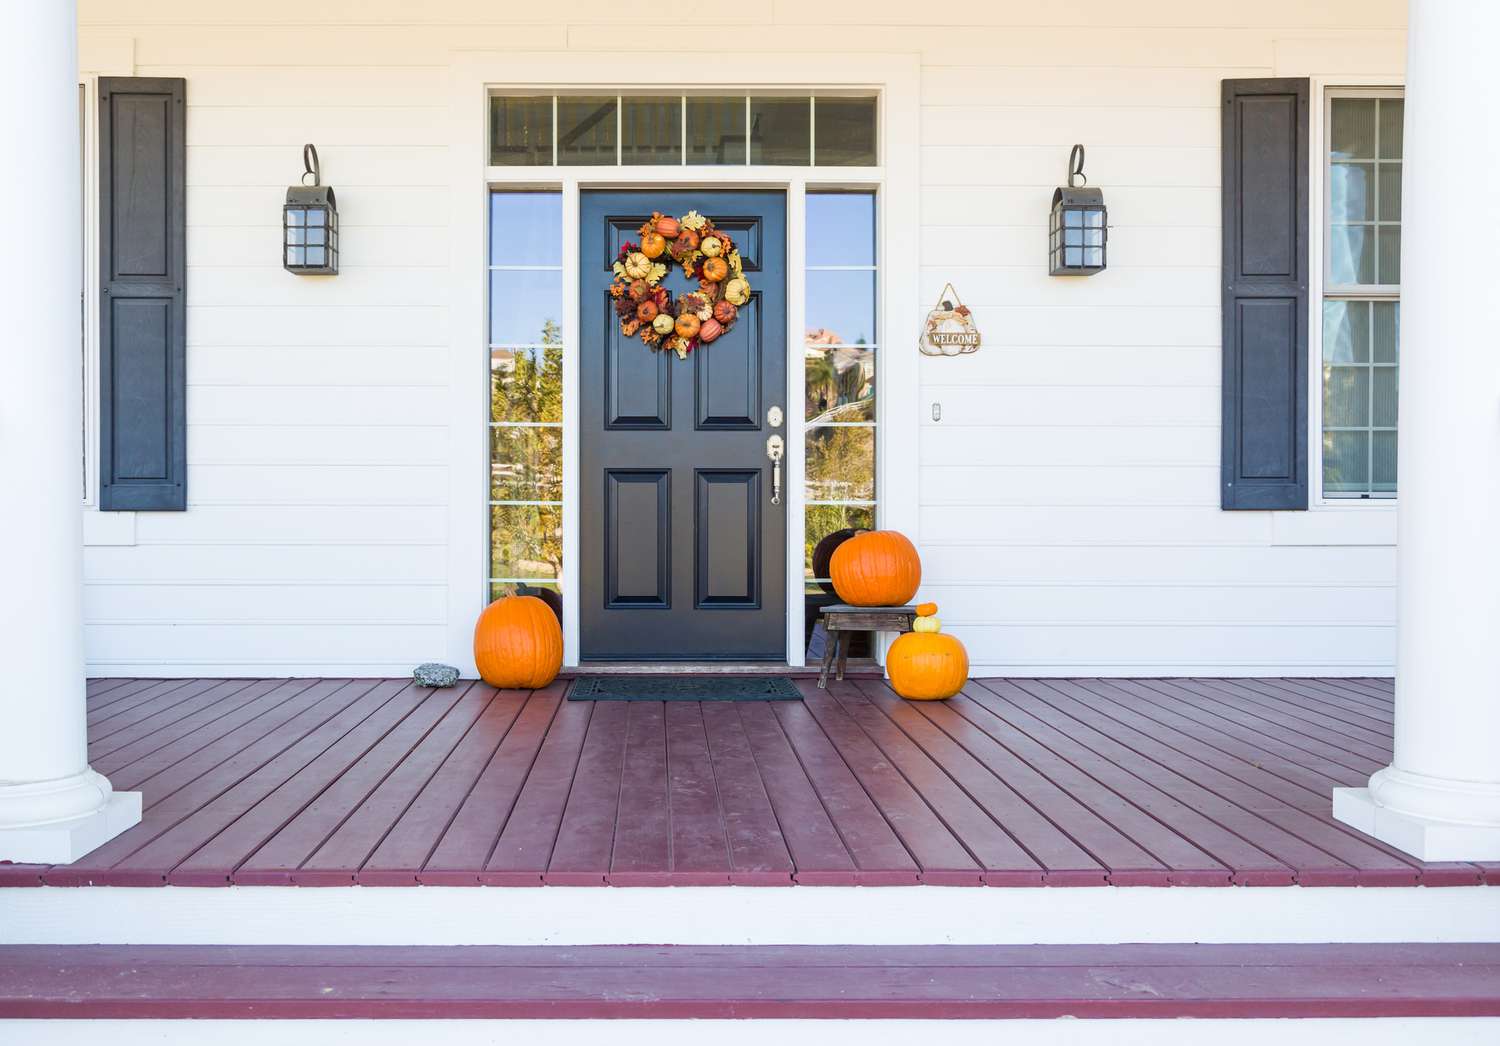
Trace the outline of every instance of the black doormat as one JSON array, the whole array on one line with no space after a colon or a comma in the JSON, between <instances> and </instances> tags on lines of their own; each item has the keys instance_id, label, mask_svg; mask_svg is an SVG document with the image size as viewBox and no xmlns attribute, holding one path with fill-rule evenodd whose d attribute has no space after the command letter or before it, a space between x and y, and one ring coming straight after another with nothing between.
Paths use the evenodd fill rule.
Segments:
<instances>
[{"instance_id":1,"label":"black doormat","mask_svg":"<svg viewBox=\"0 0 1500 1046\"><path fill-rule=\"evenodd\" d=\"M611 675L607 676L581 676L576 679L568 695L570 700L591 701L764 701L802 700L802 696L789 678L774 676L686 676L682 677Z\"/></svg>"}]
</instances>

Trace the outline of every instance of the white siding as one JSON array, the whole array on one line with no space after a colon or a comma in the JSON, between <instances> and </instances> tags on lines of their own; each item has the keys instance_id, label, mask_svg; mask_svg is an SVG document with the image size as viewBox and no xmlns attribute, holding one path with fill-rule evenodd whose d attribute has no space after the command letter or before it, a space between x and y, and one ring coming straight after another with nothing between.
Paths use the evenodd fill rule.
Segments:
<instances>
[{"instance_id":1,"label":"white siding","mask_svg":"<svg viewBox=\"0 0 1500 1046\"><path fill-rule=\"evenodd\" d=\"M1017 0L958 0L936 7L881 0L750 0L732 12L688 0L653 7L655 25L707 24L729 49L816 54L828 50L921 53L921 309L951 280L976 313L985 345L974 357L921 360L919 518L927 587L981 672L1387 672L1393 656L1394 518L1389 506L1316 507L1304 514L1219 512L1219 82L1223 77L1294 75L1400 78L1406 0L1267 0L1254 4L1184 0L1077 0L1061 7ZM396 673L446 653L450 459L448 308L451 222L484 219L449 211L449 58L460 49L620 51L643 32L634 9L604 0L571 0L555 22L534 5L480 0L206 3L194 0L81 0L84 54L133 55L135 74L188 78L189 512L90 523L86 612L91 671L122 673ZM326 180L339 189L344 269L335 280L293 278L278 267L279 207L306 140L318 143ZM1045 213L1075 141L1111 208L1110 270L1084 281L1049 280L1044 271ZM889 331L886 352L914 352L914 332Z\"/></svg>"}]
</instances>

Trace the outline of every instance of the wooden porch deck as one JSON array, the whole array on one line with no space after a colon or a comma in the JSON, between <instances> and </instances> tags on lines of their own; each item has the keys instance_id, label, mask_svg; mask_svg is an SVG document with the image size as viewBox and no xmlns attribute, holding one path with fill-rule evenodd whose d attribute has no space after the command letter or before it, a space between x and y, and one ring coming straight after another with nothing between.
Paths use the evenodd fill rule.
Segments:
<instances>
[{"instance_id":1,"label":"wooden porch deck","mask_svg":"<svg viewBox=\"0 0 1500 1046\"><path fill-rule=\"evenodd\" d=\"M848 680L825 692L800 679L806 703L593 703L565 701L566 680L532 693L494 690L476 682L433 692L400 680L102 680L89 685L90 759L120 789L144 792L144 822L72 866L0 865L0 886L239 886L931 884L981 886L1469 885L1500 882L1500 864L1423 864L1331 820L1330 789L1362 783L1390 757L1392 684L1378 679L975 680L950 703L906 703L877 680Z\"/></svg>"}]
</instances>

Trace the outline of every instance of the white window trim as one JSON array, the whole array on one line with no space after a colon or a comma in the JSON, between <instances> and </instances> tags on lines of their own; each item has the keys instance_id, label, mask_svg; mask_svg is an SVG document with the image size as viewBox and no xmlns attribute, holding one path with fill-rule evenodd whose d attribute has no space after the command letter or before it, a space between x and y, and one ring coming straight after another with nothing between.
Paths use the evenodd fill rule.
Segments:
<instances>
[{"instance_id":1,"label":"white window trim","mask_svg":"<svg viewBox=\"0 0 1500 1046\"><path fill-rule=\"evenodd\" d=\"M900 332L917 330L919 202L919 56L912 54L831 55L820 60L813 82L803 61L783 54L738 54L720 62L724 93L872 91L880 96L877 115L878 168L795 168L754 166L488 167L488 97L495 93L546 93L595 90L605 94L662 93L659 87L638 85L639 65L632 57L577 53L455 53L450 64L452 286L450 301L450 366L449 661L473 673L472 623L488 597L488 502L483 477L488 456L488 395L483 372L487 339L488 193L492 187L560 189L563 197L564 377L563 400L563 540L564 664L579 664L578 551L578 209L582 189L712 186L716 188L782 188L788 192L788 355L786 409L790 420L803 399L802 332L805 328L805 197L809 186L874 190L877 195L877 345L903 344ZM878 525L918 538L917 484L918 390L917 353L886 349L878 363L877 438ZM803 575L804 485L803 426L787 424L786 663L797 668L805 662Z\"/></svg>"},{"instance_id":2,"label":"white window trim","mask_svg":"<svg viewBox=\"0 0 1500 1046\"><path fill-rule=\"evenodd\" d=\"M1327 497L1323 490L1322 419L1322 313L1326 287L1327 215L1327 129L1331 98L1343 96L1388 96L1406 90L1401 77L1344 77L1312 78L1309 144L1310 181L1309 198L1310 248L1309 269L1308 372L1309 510L1329 512L1385 512L1394 514L1399 496L1399 488L1394 496L1368 497Z\"/></svg>"}]
</instances>

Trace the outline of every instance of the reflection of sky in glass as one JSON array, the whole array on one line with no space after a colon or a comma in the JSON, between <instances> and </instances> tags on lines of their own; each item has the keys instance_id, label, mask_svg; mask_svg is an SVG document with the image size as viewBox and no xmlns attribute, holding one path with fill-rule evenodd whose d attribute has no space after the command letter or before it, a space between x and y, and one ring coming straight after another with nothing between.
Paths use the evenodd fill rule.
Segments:
<instances>
[{"instance_id":1,"label":"reflection of sky in glass","mask_svg":"<svg viewBox=\"0 0 1500 1046\"><path fill-rule=\"evenodd\" d=\"M491 194L491 246L490 265L560 265L562 240L561 229L561 195L555 192L508 192Z\"/></svg>"},{"instance_id":2,"label":"reflection of sky in glass","mask_svg":"<svg viewBox=\"0 0 1500 1046\"><path fill-rule=\"evenodd\" d=\"M874 195L867 193L809 193L806 202L807 240L807 262L808 266L831 265L871 265L875 264Z\"/></svg>"},{"instance_id":3,"label":"reflection of sky in glass","mask_svg":"<svg viewBox=\"0 0 1500 1046\"><path fill-rule=\"evenodd\" d=\"M806 323L809 332L828 331L839 336L844 343L875 343L875 273L870 270L815 270L807 273Z\"/></svg>"},{"instance_id":4,"label":"reflection of sky in glass","mask_svg":"<svg viewBox=\"0 0 1500 1046\"><path fill-rule=\"evenodd\" d=\"M806 320L809 336L821 342L841 341L849 344L875 341L875 275L873 270L818 269L819 266L873 266L875 261L875 197L869 193L816 193L807 195L807 289Z\"/></svg>"},{"instance_id":5,"label":"reflection of sky in glass","mask_svg":"<svg viewBox=\"0 0 1500 1046\"><path fill-rule=\"evenodd\" d=\"M560 270L499 270L491 272L491 298L490 345L536 344L542 342L544 323L549 320L561 324L562 276Z\"/></svg>"}]
</instances>

